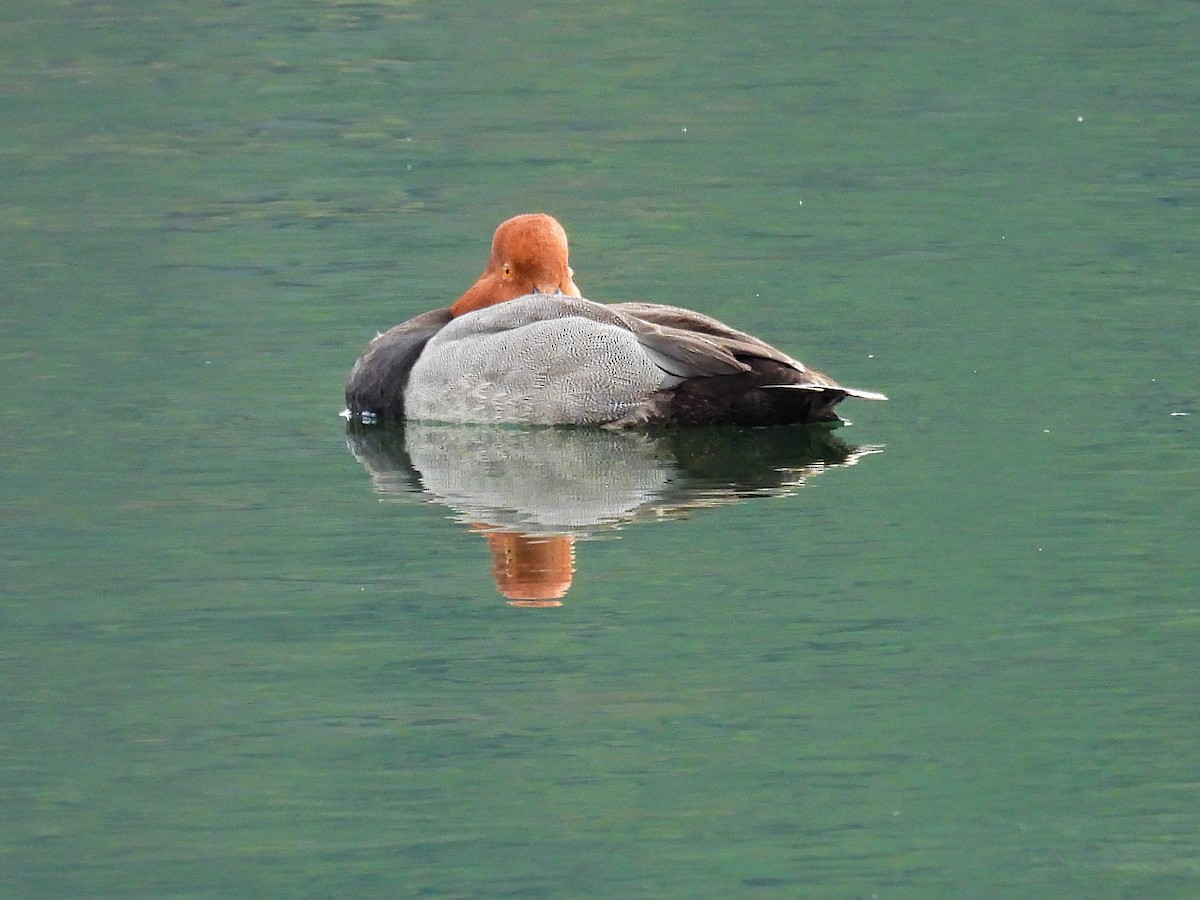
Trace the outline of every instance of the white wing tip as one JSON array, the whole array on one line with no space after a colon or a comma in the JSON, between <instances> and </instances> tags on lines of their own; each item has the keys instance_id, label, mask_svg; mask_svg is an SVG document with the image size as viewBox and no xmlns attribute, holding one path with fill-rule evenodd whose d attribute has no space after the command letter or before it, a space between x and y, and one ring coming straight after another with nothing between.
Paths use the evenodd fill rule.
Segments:
<instances>
[{"instance_id":1,"label":"white wing tip","mask_svg":"<svg viewBox=\"0 0 1200 900\"><path fill-rule=\"evenodd\" d=\"M775 385L765 385L761 387L812 391L816 392L833 391L841 391L847 395L861 399L884 401L889 399L885 394L877 392L837 385L805 384L777 384Z\"/></svg>"},{"instance_id":2,"label":"white wing tip","mask_svg":"<svg viewBox=\"0 0 1200 900\"><path fill-rule=\"evenodd\" d=\"M853 388L841 388L849 395L861 399L881 401L887 401L889 398L885 394L878 392Z\"/></svg>"}]
</instances>

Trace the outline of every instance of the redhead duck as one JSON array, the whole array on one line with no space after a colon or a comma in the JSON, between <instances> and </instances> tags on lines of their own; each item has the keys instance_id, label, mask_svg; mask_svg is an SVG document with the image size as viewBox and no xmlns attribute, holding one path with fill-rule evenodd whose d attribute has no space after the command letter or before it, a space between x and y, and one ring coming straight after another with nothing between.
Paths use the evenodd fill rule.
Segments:
<instances>
[{"instance_id":1,"label":"redhead duck","mask_svg":"<svg viewBox=\"0 0 1200 900\"><path fill-rule=\"evenodd\" d=\"M569 265L567 234L554 217L529 213L505 221L495 231L488 265L476 283L449 307L423 313L377 336L362 353L350 374L346 388L347 414L352 420L413 419L449 422L596 425L614 428L645 426L726 424L753 426L840 421L833 408L848 396L874 400L888 399L880 393L845 387L764 342L705 315L674 306L638 302L603 305L582 298Z\"/></svg>"}]
</instances>

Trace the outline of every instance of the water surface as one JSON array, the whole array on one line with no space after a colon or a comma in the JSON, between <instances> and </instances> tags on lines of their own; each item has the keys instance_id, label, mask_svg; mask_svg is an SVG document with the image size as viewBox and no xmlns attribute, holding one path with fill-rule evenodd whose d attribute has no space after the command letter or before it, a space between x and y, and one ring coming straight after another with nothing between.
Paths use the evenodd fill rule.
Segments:
<instances>
[{"instance_id":1,"label":"water surface","mask_svg":"<svg viewBox=\"0 0 1200 900\"><path fill-rule=\"evenodd\" d=\"M0 16L0 365L3 689L0 693L0 885L13 896L1005 896L1195 896L1200 890L1195 679L1200 491L1197 247L1200 11L1193 4L928 6L627 4L547 9L413 3L130 3L8 3ZM497 589L488 544L461 509L413 491L387 492L349 449L339 411L344 373L375 331L454 298L481 271L494 225L529 209L555 213L570 231L577 281L591 299L675 302L727 319L850 383L888 392L889 404L847 403L846 442L883 451L661 521L647 514L575 542L573 583L558 608L513 607ZM680 472L653 451L641 472Z\"/></svg>"}]
</instances>

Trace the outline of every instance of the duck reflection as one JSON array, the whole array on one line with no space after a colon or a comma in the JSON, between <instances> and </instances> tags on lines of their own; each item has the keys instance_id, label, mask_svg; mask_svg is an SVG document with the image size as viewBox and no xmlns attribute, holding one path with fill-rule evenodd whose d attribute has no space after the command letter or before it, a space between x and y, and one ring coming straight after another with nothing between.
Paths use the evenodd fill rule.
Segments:
<instances>
[{"instance_id":1,"label":"duck reflection","mask_svg":"<svg viewBox=\"0 0 1200 900\"><path fill-rule=\"evenodd\" d=\"M832 467L851 465L881 447L851 446L825 425L749 429L724 427L614 432L588 428L429 424L412 422L389 425L351 423L346 437L349 449L370 474L377 492L393 496L420 494L455 511L457 520L483 535L491 552L497 587L513 606L557 606L573 584L575 542L639 521L680 519L694 510L730 504L747 498L789 495L815 474Z\"/></svg>"}]
</instances>

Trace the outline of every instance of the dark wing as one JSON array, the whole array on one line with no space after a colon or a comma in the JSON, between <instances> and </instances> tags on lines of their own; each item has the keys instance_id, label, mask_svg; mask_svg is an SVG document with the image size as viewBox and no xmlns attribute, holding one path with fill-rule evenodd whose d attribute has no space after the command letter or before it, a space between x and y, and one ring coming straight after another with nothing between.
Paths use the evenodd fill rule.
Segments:
<instances>
[{"instance_id":1,"label":"dark wing","mask_svg":"<svg viewBox=\"0 0 1200 900\"><path fill-rule=\"evenodd\" d=\"M713 344L716 349L710 355L733 360L742 367L736 370L698 371L689 374L726 374L735 371L753 370L762 374L761 387L782 387L811 391L827 391L871 400L887 400L882 393L843 386L828 376L806 365L758 338L733 328L717 319L681 307L641 302L612 304L610 308L631 320L656 327L660 336L656 339L669 345L673 341L689 346L698 340ZM638 331L642 344L649 344ZM764 365L763 360L777 365Z\"/></svg>"},{"instance_id":2,"label":"dark wing","mask_svg":"<svg viewBox=\"0 0 1200 900\"><path fill-rule=\"evenodd\" d=\"M610 308L626 316L644 323L655 325L666 334L704 340L729 356L737 358L749 357L767 359L795 369L799 372L806 372L807 368L800 362L758 338L735 329L716 319L687 309L667 305L639 302L612 304Z\"/></svg>"}]
</instances>

